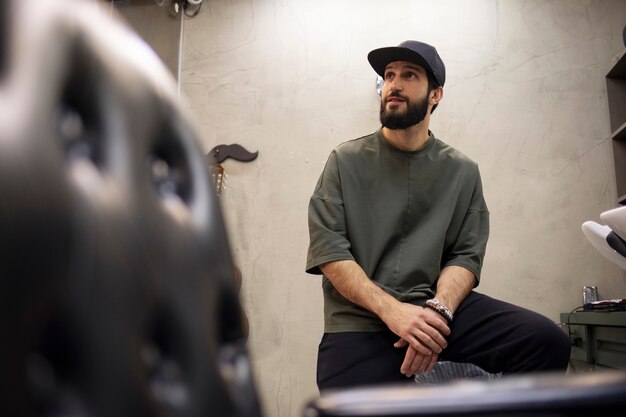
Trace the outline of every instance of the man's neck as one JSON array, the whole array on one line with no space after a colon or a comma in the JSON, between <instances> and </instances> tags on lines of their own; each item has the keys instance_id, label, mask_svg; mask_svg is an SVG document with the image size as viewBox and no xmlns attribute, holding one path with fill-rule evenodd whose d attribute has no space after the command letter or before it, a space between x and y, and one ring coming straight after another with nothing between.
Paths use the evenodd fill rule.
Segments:
<instances>
[{"instance_id":1,"label":"man's neck","mask_svg":"<svg viewBox=\"0 0 626 417\"><path fill-rule=\"evenodd\" d=\"M427 144L429 137L428 124L423 122L405 129L389 129L383 126L382 131L383 135L392 146L404 151L416 151L422 149Z\"/></svg>"}]
</instances>

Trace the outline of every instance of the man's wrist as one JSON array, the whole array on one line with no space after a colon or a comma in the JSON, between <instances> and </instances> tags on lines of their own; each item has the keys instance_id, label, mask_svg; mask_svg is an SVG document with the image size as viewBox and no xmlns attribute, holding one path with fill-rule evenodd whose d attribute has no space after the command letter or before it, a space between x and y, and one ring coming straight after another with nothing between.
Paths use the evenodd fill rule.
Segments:
<instances>
[{"instance_id":1,"label":"man's wrist","mask_svg":"<svg viewBox=\"0 0 626 417\"><path fill-rule=\"evenodd\" d=\"M433 310L445 318L448 322L448 323L452 322L454 317L452 311L446 306L442 303L436 298L433 298L426 301L425 307Z\"/></svg>"}]
</instances>

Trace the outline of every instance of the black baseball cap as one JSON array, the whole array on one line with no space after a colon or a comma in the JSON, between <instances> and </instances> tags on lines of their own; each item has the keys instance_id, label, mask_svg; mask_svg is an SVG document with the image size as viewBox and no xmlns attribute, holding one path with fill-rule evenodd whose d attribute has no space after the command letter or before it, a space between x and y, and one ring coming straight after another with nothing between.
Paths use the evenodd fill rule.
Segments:
<instances>
[{"instance_id":1,"label":"black baseball cap","mask_svg":"<svg viewBox=\"0 0 626 417\"><path fill-rule=\"evenodd\" d=\"M443 86L445 82L445 66L439 55L434 47L428 44L419 41L407 40L395 47L388 47L372 50L367 57L369 62L378 75L383 76L385 69L389 63L396 61L406 61L414 63L423 67L429 72L440 86Z\"/></svg>"}]
</instances>

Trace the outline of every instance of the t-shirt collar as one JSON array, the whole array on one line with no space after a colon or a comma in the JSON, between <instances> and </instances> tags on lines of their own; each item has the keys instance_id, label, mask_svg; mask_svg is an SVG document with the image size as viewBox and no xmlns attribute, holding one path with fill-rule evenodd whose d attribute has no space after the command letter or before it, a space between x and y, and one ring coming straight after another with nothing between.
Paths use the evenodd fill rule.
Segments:
<instances>
[{"instance_id":1,"label":"t-shirt collar","mask_svg":"<svg viewBox=\"0 0 626 417\"><path fill-rule=\"evenodd\" d=\"M381 127L376 133L379 140L383 145L385 147L389 149L394 152L410 156L411 155L418 155L427 152L431 148L434 143L436 139L432 131L428 130L429 136L428 140L424 147L418 150L414 151L407 151L399 149L389 143L387 139L383 136L382 129Z\"/></svg>"}]
</instances>

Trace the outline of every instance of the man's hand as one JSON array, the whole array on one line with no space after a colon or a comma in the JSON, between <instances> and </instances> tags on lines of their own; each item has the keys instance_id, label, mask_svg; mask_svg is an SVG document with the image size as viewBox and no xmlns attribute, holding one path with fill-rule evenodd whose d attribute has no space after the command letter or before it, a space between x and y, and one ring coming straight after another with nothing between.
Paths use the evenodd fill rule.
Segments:
<instances>
[{"instance_id":1,"label":"man's hand","mask_svg":"<svg viewBox=\"0 0 626 417\"><path fill-rule=\"evenodd\" d=\"M448 345L444 337L450 334L450 330L445 321L439 314L429 309L406 303L396 303L393 308L387 311L381 317L388 327L392 331L411 346L416 352L422 355L431 357L434 354L439 354Z\"/></svg>"},{"instance_id":2,"label":"man's hand","mask_svg":"<svg viewBox=\"0 0 626 417\"><path fill-rule=\"evenodd\" d=\"M441 338L451 333L442 316L429 308L421 308L421 313L415 313L409 321L408 328L406 324L407 320L400 318L395 320L395 328L381 316L392 331L402 338L393 345L397 348L408 347L401 368L401 372L408 377L424 372L428 372L432 370L443 348L447 346L445 340L441 343ZM463 267L449 266L442 270L437 286L436 298L454 312L462 301L470 292L477 281L473 273ZM439 344L439 349L433 349L427 338L419 337L419 332L411 329L419 329L430 336L431 340ZM422 326L415 323L416 318L423 318ZM432 334L433 329L439 331L440 338ZM425 352L426 347L431 348L431 353ZM431 325L430 332L423 326ZM437 325L433 319L438 319L439 325ZM422 343L416 345L416 340ZM410 306L417 309L421 307Z\"/></svg>"},{"instance_id":3,"label":"man's hand","mask_svg":"<svg viewBox=\"0 0 626 417\"><path fill-rule=\"evenodd\" d=\"M445 338L450 334L450 330L444 318L433 310L398 301L373 282L356 262L352 260L339 260L320 265L320 269L338 291L348 300L367 309L381 318L388 328L402 339L409 345L403 366L408 375L414 374L413 369L432 369L439 355L447 345ZM441 301L454 311L457 306L456 299L460 302L471 289L474 282L474 275L465 269L470 279L466 286L461 286L463 294L457 297L459 291L454 289L465 274L461 273L464 268L454 267L448 267L443 270L439 281L437 295L442 297Z\"/></svg>"},{"instance_id":4,"label":"man's hand","mask_svg":"<svg viewBox=\"0 0 626 417\"><path fill-rule=\"evenodd\" d=\"M395 346L393 347L400 348L408 346L404 361L401 366L401 373L407 377L411 377L424 372L430 372L434 367L440 354L435 353L428 355L424 355L418 352L404 340L401 339L393 345Z\"/></svg>"},{"instance_id":5,"label":"man's hand","mask_svg":"<svg viewBox=\"0 0 626 417\"><path fill-rule=\"evenodd\" d=\"M386 292L369 279L362 269L356 262L349 260L339 260L320 265L322 271L340 293L350 301L371 311L382 319L391 331L406 341L418 352L424 355L430 355L441 352L447 345L445 338L450 332L443 318L434 311L407 303L400 302Z\"/></svg>"}]
</instances>

